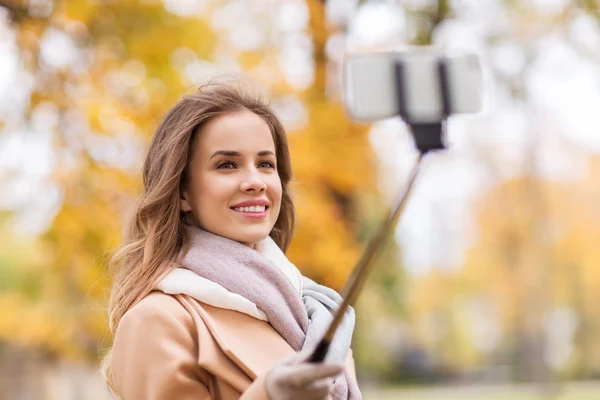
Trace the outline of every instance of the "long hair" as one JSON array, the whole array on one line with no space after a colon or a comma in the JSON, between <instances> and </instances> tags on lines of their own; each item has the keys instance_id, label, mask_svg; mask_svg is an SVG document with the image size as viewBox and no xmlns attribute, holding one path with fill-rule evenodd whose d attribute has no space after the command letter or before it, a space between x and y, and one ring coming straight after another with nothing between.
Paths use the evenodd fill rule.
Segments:
<instances>
[{"instance_id":1,"label":"long hair","mask_svg":"<svg viewBox=\"0 0 600 400\"><path fill-rule=\"evenodd\" d=\"M246 109L262 117L269 127L275 144L278 172L282 186L282 196L280 213L270 235L285 253L290 243L294 226L294 208L289 188L292 173L288 146L284 128L270 107L254 89L239 80L212 82L200 87L196 93L184 96L165 116L154 134L143 167L143 192L126 230L123 245L114 255L109 264L113 281L109 304L109 321L111 333L115 333L121 319L126 312L151 292L157 280L177 266L181 251L187 247L188 240L183 229L184 215L180 207L181 193L187 179L187 169L194 140L208 121L226 114ZM114 390L110 362L111 354L109 350L102 363L102 372L110 388Z\"/></svg>"}]
</instances>

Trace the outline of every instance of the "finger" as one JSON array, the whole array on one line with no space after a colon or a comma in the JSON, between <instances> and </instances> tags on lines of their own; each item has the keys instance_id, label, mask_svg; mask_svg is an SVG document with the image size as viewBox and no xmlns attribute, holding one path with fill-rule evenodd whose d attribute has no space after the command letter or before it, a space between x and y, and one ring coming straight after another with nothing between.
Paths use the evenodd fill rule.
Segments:
<instances>
[{"instance_id":1,"label":"finger","mask_svg":"<svg viewBox=\"0 0 600 400\"><path fill-rule=\"evenodd\" d=\"M286 368L286 371L284 379L292 385L296 387L303 387L317 380L333 377L339 374L343 371L344 366L340 364L335 364L331 363L325 364L314 364L304 363L295 366Z\"/></svg>"},{"instance_id":2,"label":"finger","mask_svg":"<svg viewBox=\"0 0 600 400\"><path fill-rule=\"evenodd\" d=\"M334 387L334 383L333 379L329 378L324 378L326 379L322 379L314 381L306 386L306 390L311 391L324 391L325 393L329 393L333 392Z\"/></svg>"},{"instance_id":3,"label":"finger","mask_svg":"<svg viewBox=\"0 0 600 400\"><path fill-rule=\"evenodd\" d=\"M311 350L304 349L300 351L289 356L284 358L278 362L278 364L285 365L296 365L304 363L309 359L312 354Z\"/></svg>"},{"instance_id":4,"label":"finger","mask_svg":"<svg viewBox=\"0 0 600 400\"><path fill-rule=\"evenodd\" d=\"M297 365L303 362L303 354L300 352L296 353L294 353L277 361L277 363L273 366L281 366L285 367L290 366Z\"/></svg>"},{"instance_id":5,"label":"finger","mask_svg":"<svg viewBox=\"0 0 600 400\"><path fill-rule=\"evenodd\" d=\"M329 395L333 393L334 387L333 380L329 378L325 379L319 380L310 384L305 388L304 393L306 394L305 398L318 399L325 399Z\"/></svg>"},{"instance_id":6,"label":"finger","mask_svg":"<svg viewBox=\"0 0 600 400\"><path fill-rule=\"evenodd\" d=\"M297 353L295 358L294 359L294 364L299 364L306 363L312 354L312 350L304 349Z\"/></svg>"},{"instance_id":7,"label":"finger","mask_svg":"<svg viewBox=\"0 0 600 400\"><path fill-rule=\"evenodd\" d=\"M283 365L295 365L301 362L301 353L296 353L284 358L278 362L278 364Z\"/></svg>"}]
</instances>

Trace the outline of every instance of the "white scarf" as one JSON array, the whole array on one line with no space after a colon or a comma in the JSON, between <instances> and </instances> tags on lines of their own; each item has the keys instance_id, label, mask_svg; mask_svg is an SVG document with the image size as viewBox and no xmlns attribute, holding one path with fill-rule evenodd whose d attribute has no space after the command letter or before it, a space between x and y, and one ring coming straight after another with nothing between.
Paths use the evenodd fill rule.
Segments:
<instances>
[{"instance_id":1,"label":"white scarf","mask_svg":"<svg viewBox=\"0 0 600 400\"><path fill-rule=\"evenodd\" d=\"M157 284L156 288L168 294L186 294L203 303L219 308L237 311L261 320L269 322L266 314L251 301L240 295L229 291L219 284L202 277L186 268L175 268ZM293 285L300 297L303 288L302 275L295 265L289 261L283 252L271 237L267 238L256 244L256 249L285 275Z\"/></svg>"}]
</instances>

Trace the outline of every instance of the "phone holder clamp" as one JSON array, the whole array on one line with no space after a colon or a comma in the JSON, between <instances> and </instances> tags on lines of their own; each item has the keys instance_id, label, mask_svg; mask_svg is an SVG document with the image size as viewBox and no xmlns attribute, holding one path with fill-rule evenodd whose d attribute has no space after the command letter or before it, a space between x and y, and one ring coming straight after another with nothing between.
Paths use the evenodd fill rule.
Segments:
<instances>
[{"instance_id":1,"label":"phone holder clamp","mask_svg":"<svg viewBox=\"0 0 600 400\"><path fill-rule=\"evenodd\" d=\"M446 59L442 57L437 60L437 69L439 78L441 99L443 116L440 120L431 122L414 121L405 106L407 103L406 95L405 72L405 68L402 60L396 60L395 64L396 78L396 84L399 108L399 114L407 123L410 127L417 148L422 155L433 150L438 150L445 149L443 138L447 118L452 112L448 74Z\"/></svg>"}]
</instances>

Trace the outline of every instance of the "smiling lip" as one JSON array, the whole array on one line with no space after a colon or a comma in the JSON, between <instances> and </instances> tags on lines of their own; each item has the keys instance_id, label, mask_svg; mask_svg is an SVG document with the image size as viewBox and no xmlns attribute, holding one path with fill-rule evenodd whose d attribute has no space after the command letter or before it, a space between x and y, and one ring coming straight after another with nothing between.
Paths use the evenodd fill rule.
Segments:
<instances>
[{"instance_id":1,"label":"smiling lip","mask_svg":"<svg viewBox=\"0 0 600 400\"><path fill-rule=\"evenodd\" d=\"M269 201L261 199L257 199L255 200L250 200L238 203L230 208L231 210L240 215L250 218L258 218L258 219L266 217L268 213L269 209ZM245 207L249 207L252 206L265 206L265 211L261 212L249 212L237 210L234 208Z\"/></svg>"},{"instance_id":2,"label":"smiling lip","mask_svg":"<svg viewBox=\"0 0 600 400\"><path fill-rule=\"evenodd\" d=\"M253 200L249 200L238 203L230 207L233 208L241 207L258 206L269 206L269 202L265 199L257 199Z\"/></svg>"},{"instance_id":3,"label":"smiling lip","mask_svg":"<svg viewBox=\"0 0 600 400\"><path fill-rule=\"evenodd\" d=\"M231 210L234 212L243 216L250 218L263 218L267 216L268 212L268 208L266 208L265 211L261 212L248 212L240 211L233 209Z\"/></svg>"}]
</instances>

